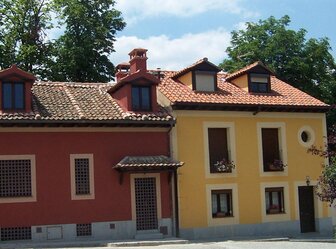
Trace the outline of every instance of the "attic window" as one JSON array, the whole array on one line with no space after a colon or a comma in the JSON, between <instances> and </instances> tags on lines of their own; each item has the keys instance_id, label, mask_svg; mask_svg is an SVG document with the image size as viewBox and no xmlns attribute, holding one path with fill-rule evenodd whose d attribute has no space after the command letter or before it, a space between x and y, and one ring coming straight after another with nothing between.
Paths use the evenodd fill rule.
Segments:
<instances>
[{"instance_id":1,"label":"attic window","mask_svg":"<svg viewBox=\"0 0 336 249\"><path fill-rule=\"evenodd\" d=\"M265 93L270 92L270 77L268 74L264 74L250 73L249 78L249 91L255 93Z\"/></svg>"},{"instance_id":2,"label":"attic window","mask_svg":"<svg viewBox=\"0 0 336 249\"><path fill-rule=\"evenodd\" d=\"M23 110L24 108L24 95L25 97L24 88L24 84L21 82L4 82L2 85L2 106L4 110Z\"/></svg>"},{"instance_id":3,"label":"attic window","mask_svg":"<svg viewBox=\"0 0 336 249\"><path fill-rule=\"evenodd\" d=\"M147 86L132 86L132 110L135 111L151 111L151 95L150 93L151 87Z\"/></svg>"},{"instance_id":4,"label":"attic window","mask_svg":"<svg viewBox=\"0 0 336 249\"><path fill-rule=\"evenodd\" d=\"M214 92L216 89L216 82L217 84L216 77L216 73L211 72L199 71L195 71L195 75L194 79L193 90L200 91L210 92Z\"/></svg>"}]
</instances>

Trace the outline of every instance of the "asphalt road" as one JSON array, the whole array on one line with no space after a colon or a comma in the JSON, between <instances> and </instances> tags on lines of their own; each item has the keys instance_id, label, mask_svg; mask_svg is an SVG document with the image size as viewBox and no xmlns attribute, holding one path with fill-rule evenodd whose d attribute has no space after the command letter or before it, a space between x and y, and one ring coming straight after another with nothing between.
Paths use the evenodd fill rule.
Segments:
<instances>
[{"instance_id":1,"label":"asphalt road","mask_svg":"<svg viewBox=\"0 0 336 249\"><path fill-rule=\"evenodd\" d=\"M223 242L216 242L194 243L178 245L171 245L149 246L123 247L118 248L133 249L218 249L260 249L258 248L266 249L270 248L271 249L332 249L336 249L336 243L331 243L309 242L292 242L288 241L274 242L262 242L240 241L227 241ZM115 247L92 247L87 249L98 249L117 248ZM67 249L65 248L59 248L62 249ZM72 247L71 249L76 249ZM83 249L83 247L80 248Z\"/></svg>"}]
</instances>

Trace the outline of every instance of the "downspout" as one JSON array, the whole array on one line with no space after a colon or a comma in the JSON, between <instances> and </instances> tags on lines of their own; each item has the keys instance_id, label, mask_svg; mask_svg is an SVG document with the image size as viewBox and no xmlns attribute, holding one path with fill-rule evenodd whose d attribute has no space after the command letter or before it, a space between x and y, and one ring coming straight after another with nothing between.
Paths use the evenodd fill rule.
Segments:
<instances>
[{"instance_id":1,"label":"downspout","mask_svg":"<svg viewBox=\"0 0 336 249\"><path fill-rule=\"evenodd\" d=\"M179 214L178 195L178 186L177 179L178 181L177 173L177 169L174 169L173 172L173 190L174 206L173 210L174 210L175 224L175 236L178 237L179 237L180 232L179 229ZM168 136L169 140L168 151L169 157L171 157L171 147L170 145L172 140L171 137L171 132L174 126L174 125L173 121L170 125L170 129L168 131Z\"/></svg>"}]
</instances>

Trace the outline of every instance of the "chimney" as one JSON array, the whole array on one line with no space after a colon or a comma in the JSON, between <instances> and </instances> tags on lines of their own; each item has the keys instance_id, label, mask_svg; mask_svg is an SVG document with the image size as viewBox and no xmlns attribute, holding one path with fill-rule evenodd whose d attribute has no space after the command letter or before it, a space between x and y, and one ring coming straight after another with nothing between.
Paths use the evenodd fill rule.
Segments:
<instances>
[{"instance_id":1,"label":"chimney","mask_svg":"<svg viewBox=\"0 0 336 249\"><path fill-rule=\"evenodd\" d=\"M125 62L118 64L116 68L117 69L116 76L117 82L119 82L122 78L126 77L129 73L130 65L128 62Z\"/></svg>"},{"instance_id":2,"label":"chimney","mask_svg":"<svg viewBox=\"0 0 336 249\"><path fill-rule=\"evenodd\" d=\"M146 65L147 57L146 55L147 49L139 48L135 48L129 53L130 59L130 74L132 74L139 70L142 71L147 71L147 63Z\"/></svg>"}]
</instances>

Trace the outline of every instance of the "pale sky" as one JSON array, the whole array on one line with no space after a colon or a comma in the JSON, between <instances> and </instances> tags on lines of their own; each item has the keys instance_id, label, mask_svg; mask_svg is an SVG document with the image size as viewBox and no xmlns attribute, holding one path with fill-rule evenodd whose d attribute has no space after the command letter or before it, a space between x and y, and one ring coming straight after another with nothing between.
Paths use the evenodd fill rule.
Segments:
<instances>
[{"instance_id":1,"label":"pale sky","mask_svg":"<svg viewBox=\"0 0 336 249\"><path fill-rule=\"evenodd\" d=\"M193 63L199 59L206 57L215 64L219 64L226 56L225 50L230 45L231 30L243 29L245 22L255 22L261 19L266 19L272 15L279 18L287 14L291 19L290 28L297 30L302 27L308 31L307 38L317 38L328 37L332 48L336 49L336 0L116 0L116 8L122 12L127 25L123 31L117 33L117 40L115 44L115 51L110 58L115 65L121 62L128 61L128 54L133 48L140 47L148 49L148 68L153 69L158 67L165 69L179 70ZM331 52L336 59L336 52Z\"/></svg>"}]
</instances>

